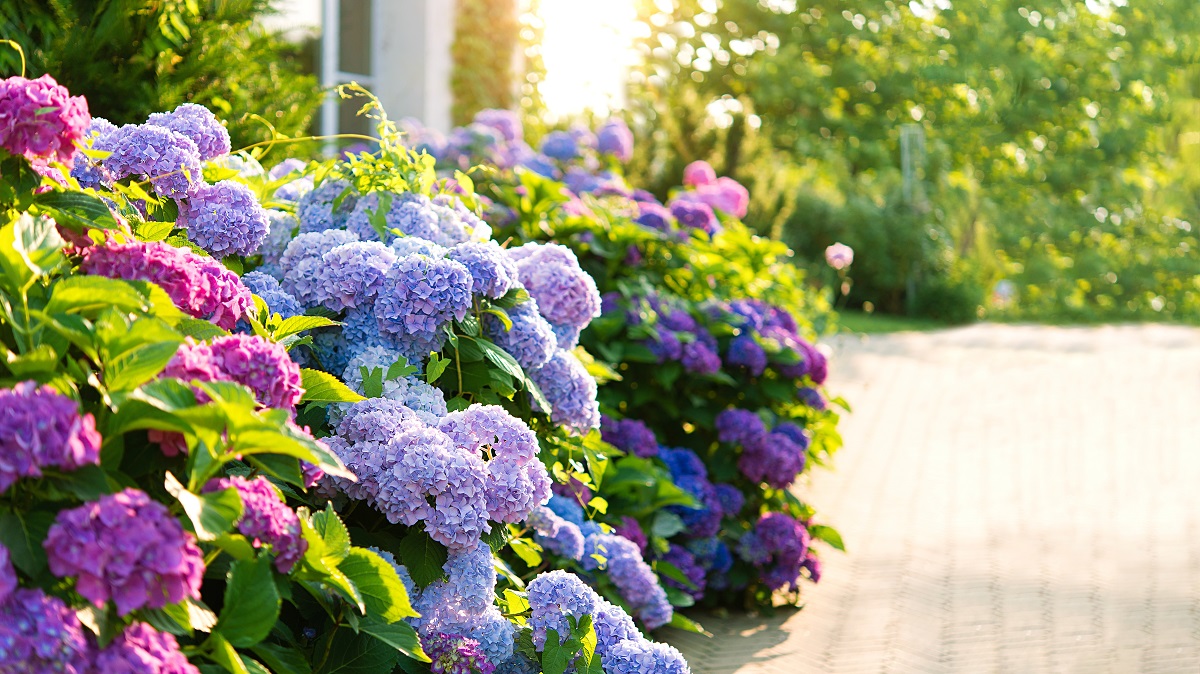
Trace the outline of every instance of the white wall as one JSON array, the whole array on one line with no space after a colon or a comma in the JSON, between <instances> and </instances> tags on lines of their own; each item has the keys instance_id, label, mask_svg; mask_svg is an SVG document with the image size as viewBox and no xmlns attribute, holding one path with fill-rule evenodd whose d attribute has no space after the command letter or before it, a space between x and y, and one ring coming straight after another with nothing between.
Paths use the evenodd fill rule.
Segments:
<instances>
[{"instance_id":1,"label":"white wall","mask_svg":"<svg viewBox=\"0 0 1200 674\"><path fill-rule=\"evenodd\" d=\"M455 0L374 0L378 3L376 33L375 90L390 118L415 117L428 126L444 131L451 129L451 98L450 79L452 70L451 49L454 37Z\"/></svg>"}]
</instances>

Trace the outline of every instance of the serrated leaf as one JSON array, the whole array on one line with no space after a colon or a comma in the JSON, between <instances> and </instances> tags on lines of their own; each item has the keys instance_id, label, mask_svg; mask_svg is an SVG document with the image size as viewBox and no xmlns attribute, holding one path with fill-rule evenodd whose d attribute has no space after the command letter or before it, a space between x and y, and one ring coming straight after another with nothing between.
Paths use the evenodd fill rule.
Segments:
<instances>
[{"instance_id":1,"label":"serrated leaf","mask_svg":"<svg viewBox=\"0 0 1200 674\"><path fill-rule=\"evenodd\" d=\"M172 473L166 472L164 487L182 506L192 525L198 539L202 541L212 541L233 529L243 512L243 505L237 490L232 488L196 495L187 490Z\"/></svg>"},{"instance_id":2,"label":"serrated leaf","mask_svg":"<svg viewBox=\"0 0 1200 674\"><path fill-rule=\"evenodd\" d=\"M359 622L359 630L372 636L407 656L422 662L429 662L430 660L421 647L418 635L415 631L407 622L401 621L387 623L368 615Z\"/></svg>"},{"instance_id":3,"label":"serrated leaf","mask_svg":"<svg viewBox=\"0 0 1200 674\"><path fill-rule=\"evenodd\" d=\"M446 576L443 567L448 557L447 550L443 545L432 540L424 530L415 529L402 539L398 549L399 557L415 583L422 588Z\"/></svg>"},{"instance_id":4,"label":"serrated leaf","mask_svg":"<svg viewBox=\"0 0 1200 674\"><path fill-rule=\"evenodd\" d=\"M313 514L312 519L313 530L321 537L324 547L324 558L332 562L332 566L337 566L351 553L351 539L348 531L332 507L332 503L326 503L326 509Z\"/></svg>"},{"instance_id":5,"label":"serrated leaf","mask_svg":"<svg viewBox=\"0 0 1200 674\"><path fill-rule=\"evenodd\" d=\"M232 645L245 648L259 643L269 634L279 616L281 601L274 581L270 558L264 554L257 559L234 561L226 577L225 602L215 628L214 636L219 633Z\"/></svg>"},{"instance_id":6,"label":"serrated leaf","mask_svg":"<svg viewBox=\"0 0 1200 674\"><path fill-rule=\"evenodd\" d=\"M187 317L180 320L176 327L179 332L186 337L190 336L199 341L207 341L222 336L226 336L230 334L228 331L208 321Z\"/></svg>"},{"instance_id":7,"label":"serrated leaf","mask_svg":"<svg viewBox=\"0 0 1200 674\"><path fill-rule=\"evenodd\" d=\"M369 615L377 615L386 623L392 623L407 617L414 617L418 615L411 605L408 593L394 567L374 552L361 548L351 548L348 555L342 560L338 567L355 585L361 594Z\"/></svg>"},{"instance_id":8,"label":"serrated leaf","mask_svg":"<svg viewBox=\"0 0 1200 674\"><path fill-rule=\"evenodd\" d=\"M287 337L304 331L319 328L336 326L340 324L324 316L315 316L302 315L285 318L273 332L272 337L275 342Z\"/></svg>"},{"instance_id":9,"label":"serrated leaf","mask_svg":"<svg viewBox=\"0 0 1200 674\"><path fill-rule=\"evenodd\" d=\"M353 391L338 379L327 373L303 367L301 371L301 384L305 391L301 402L357 402L367 399Z\"/></svg>"}]
</instances>

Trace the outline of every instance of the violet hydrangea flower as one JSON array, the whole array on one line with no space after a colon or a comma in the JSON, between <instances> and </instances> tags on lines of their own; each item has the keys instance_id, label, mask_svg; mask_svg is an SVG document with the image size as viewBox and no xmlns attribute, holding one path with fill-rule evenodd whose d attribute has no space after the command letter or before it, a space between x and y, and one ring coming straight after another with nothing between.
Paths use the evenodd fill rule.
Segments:
<instances>
[{"instance_id":1,"label":"violet hydrangea flower","mask_svg":"<svg viewBox=\"0 0 1200 674\"><path fill-rule=\"evenodd\" d=\"M562 161L569 161L579 155L579 145L575 137L571 133L562 131L552 131L543 138L540 148L541 153L549 157Z\"/></svg>"},{"instance_id":2,"label":"violet hydrangea flower","mask_svg":"<svg viewBox=\"0 0 1200 674\"><path fill-rule=\"evenodd\" d=\"M601 661L606 674L641 674L647 672L658 674L691 674L691 671L682 655L674 648L666 644L655 643L644 640L630 640L620 642L602 654Z\"/></svg>"},{"instance_id":3,"label":"violet hydrangea flower","mask_svg":"<svg viewBox=\"0 0 1200 674\"><path fill-rule=\"evenodd\" d=\"M0 604L0 672L48 674L91 674L89 644L76 614L58 598L45 595L41 589L17 589L7 601Z\"/></svg>"},{"instance_id":4,"label":"violet hydrangea flower","mask_svg":"<svg viewBox=\"0 0 1200 674\"><path fill-rule=\"evenodd\" d=\"M795 590L801 569L806 559L810 540L805 525L785 513L770 512L761 516L754 528L744 534L739 542L738 555L761 570L765 569L761 577L770 589L775 590L788 586Z\"/></svg>"},{"instance_id":5,"label":"violet hydrangea flower","mask_svg":"<svg viewBox=\"0 0 1200 674\"><path fill-rule=\"evenodd\" d=\"M527 525L535 532L535 538L537 542L552 553L578 561L582 558L584 547L584 538L579 526L575 523L566 520L561 517L550 508L545 506L539 506L532 509L526 520Z\"/></svg>"},{"instance_id":6,"label":"violet hydrangea flower","mask_svg":"<svg viewBox=\"0 0 1200 674\"><path fill-rule=\"evenodd\" d=\"M98 464L101 438L95 427L95 421L91 414L80 414L78 405L74 400L59 393L49 386L39 387L33 380L16 384L12 389L0 389L0 494L5 491L20 477L41 477L41 469L50 467L73 471L85 465Z\"/></svg>"},{"instance_id":7,"label":"violet hydrangea flower","mask_svg":"<svg viewBox=\"0 0 1200 674\"><path fill-rule=\"evenodd\" d=\"M313 232L301 233L288 243L278 262L278 267L282 274L280 279L281 287L304 306L311 308L319 305L322 299L322 286L318 281L318 275L323 263L323 256L336 247L350 242L359 241L357 235L343 230L333 229Z\"/></svg>"},{"instance_id":8,"label":"violet hydrangea flower","mask_svg":"<svg viewBox=\"0 0 1200 674\"><path fill-rule=\"evenodd\" d=\"M559 349L544 366L530 373L530 377L542 392L551 409L541 411L549 413L552 421L582 434L600 426L600 419L596 381L573 354Z\"/></svg>"},{"instance_id":9,"label":"violet hydrangea flower","mask_svg":"<svg viewBox=\"0 0 1200 674\"><path fill-rule=\"evenodd\" d=\"M12 155L23 156L30 161L40 165L54 160L71 167L76 151L76 144L82 140L91 120L86 100L82 96L70 97L68 90L47 74L32 80L17 76L0 80L0 145Z\"/></svg>"},{"instance_id":10,"label":"violet hydrangea flower","mask_svg":"<svg viewBox=\"0 0 1200 674\"><path fill-rule=\"evenodd\" d=\"M659 447L653 431L643 422L637 419L615 419L606 415L601 417L601 431L603 440L623 451L645 458L657 455Z\"/></svg>"},{"instance_id":11,"label":"violet hydrangea flower","mask_svg":"<svg viewBox=\"0 0 1200 674\"><path fill-rule=\"evenodd\" d=\"M210 110L204 106L192 103L183 103L169 113L154 113L149 116L146 124L165 127L192 140L197 146L200 160L207 161L229 153L231 149L231 141L227 130Z\"/></svg>"},{"instance_id":12,"label":"violet hydrangea flower","mask_svg":"<svg viewBox=\"0 0 1200 674\"><path fill-rule=\"evenodd\" d=\"M472 291L476 294L493 299L503 297L516 282L518 277L518 271L515 265L497 243L491 240L484 242L471 241L459 244L450 250L449 258L459 262L467 268L473 279Z\"/></svg>"},{"instance_id":13,"label":"violet hydrangea flower","mask_svg":"<svg viewBox=\"0 0 1200 674\"><path fill-rule=\"evenodd\" d=\"M142 674L199 674L199 670L187 660L174 636L169 633L158 631L146 623L137 622L130 625L107 646L96 653L94 661L95 672Z\"/></svg>"},{"instance_id":14,"label":"violet hydrangea flower","mask_svg":"<svg viewBox=\"0 0 1200 674\"><path fill-rule=\"evenodd\" d=\"M284 319L304 314L304 309L295 298L283 290L278 281L273 277L259 271L252 271L245 274L240 278L244 285L254 294L259 296L267 305L270 312L279 314Z\"/></svg>"},{"instance_id":15,"label":"violet hydrangea flower","mask_svg":"<svg viewBox=\"0 0 1200 674\"><path fill-rule=\"evenodd\" d=\"M188 230L189 238L202 248L218 258L232 255L251 255L257 251L268 234L269 226L267 215L255 196L245 184L236 181L225 180L212 184L198 185L183 199L179 200L179 215L177 225Z\"/></svg>"},{"instance_id":16,"label":"violet hydrangea flower","mask_svg":"<svg viewBox=\"0 0 1200 674\"><path fill-rule=\"evenodd\" d=\"M125 125L98 140L95 148L112 153L100 162L118 181L131 176L141 180L149 180L153 188L160 196L177 199L185 197L195 184L203 182L199 153L195 143L190 139L167 128L151 125Z\"/></svg>"},{"instance_id":17,"label":"violet hydrangea flower","mask_svg":"<svg viewBox=\"0 0 1200 674\"><path fill-rule=\"evenodd\" d=\"M371 304L382 286L389 269L396 261L397 257L391 249L376 241L358 241L338 245L322 256L320 266L316 271L315 284L317 288L315 296L328 309L335 311Z\"/></svg>"},{"instance_id":18,"label":"violet hydrangea flower","mask_svg":"<svg viewBox=\"0 0 1200 674\"><path fill-rule=\"evenodd\" d=\"M300 233L310 233L342 228L350 214L356 208L358 196L348 182L341 180L327 180L302 196L297 203L297 214L300 224ZM333 206L337 201L337 207Z\"/></svg>"},{"instance_id":19,"label":"violet hydrangea flower","mask_svg":"<svg viewBox=\"0 0 1200 674\"><path fill-rule=\"evenodd\" d=\"M282 501L277 490L265 477L259 476L252 480L237 476L211 480L204 488L204 493L235 488L243 504L243 513L237 524L238 530L249 539L254 546L270 545L275 554L274 564L280 573L288 574L309 546L301 534L300 522L295 512Z\"/></svg>"},{"instance_id":20,"label":"violet hydrangea flower","mask_svg":"<svg viewBox=\"0 0 1200 674\"><path fill-rule=\"evenodd\" d=\"M468 638L438 632L424 641L423 648L431 661L430 670L433 674L493 674L495 666L489 662L480 648L479 642Z\"/></svg>"},{"instance_id":21,"label":"violet hydrangea flower","mask_svg":"<svg viewBox=\"0 0 1200 674\"><path fill-rule=\"evenodd\" d=\"M715 235L720 229L720 225L711 207L706 203L677 198L669 204L671 213L682 227L701 231L710 236Z\"/></svg>"},{"instance_id":22,"label":"violet hydrangea flower","mask_svg":"<svg viewBox=\"0 0 1200 674\"><path fill-rule=\"evenodd\" d=\"M486 335L498 346L511 355L526 372L531 372L545 365L557 350L557 340L553 328L539 313L536 300L531 299L507 310L512 328L507 328L500 319L489 314L484 315L483 327Z\"/></svg>"},{"instance_id":23,"label":"violet hydrangea flower","mask_svg":"<svg viewBox=\"0 0 1200 674\"><path fill-rule=\"evenodd\" d=\"M60 511L43 544L46 551L51 572L60 577L76 577L76 591L98 607L112 600L121 616L143 607L158 608L190 598L198 598L204 567L202 554L191 534L187 533L164 505L150 499L148 495L136 489L127 489L71 509Z\"/></svg>"},{"instance_id":24,"label":"violet hydrangea flower","mask_svg":"<svg viewBox=\"0 0 1200 674\"><path fill-rule=\"evenodd\" d=\"M637 545L633 542L619 535L598 533L587 536L581 564L586 570L604 570L632 611L651 631L669 623L673 615L673 610L651 567L645 562Z\"/></svg>"},{"instance_id":25,"label":"violet hydrangea flower","mask_svg":"<svg viewBox=\"0 0 1200 674\"><path fill-rule=\"evenodd\" d=\"M381 329L397 335L432 336L453 319L462 320L471 306L472 277L466 267L453 260L436 260L422 256L413 256L398 260L389 271L375 304L375 313Z\"/></svg>"},{"instance_id":26,"label":"violet hydrangea flower","mask_svg":"<svg viewBox=\"0 0 1200 674\"><path fill-rule=\"evenodd\" d=\"M502 109L486 109L478 112L473 119L475 123L490 127L498 131L504 140L509 143L517 143L523 140L523 127L519 115L514 111Z\"/></svg>"},{"instance_id":27,"label":"violet hydrangea flower","mask_svg":"<svg viewBox=\"0 0 1200 674\"><path fill-rule=\"evenodd\" d=\"M622 163L627 162L632 158L634 139L633 134L625 122L619 119L611 119L602 126L597 133L597 150L602 154L610 155Z\"/></svg>"},{"instance_id":28,"label":"violet hydrangea flower","mask_svg":"<svg viewBox=\"0 0 1200 674\"><path fill-rule=\"evenodd\" d=\"M0 605L3 605L18 587L18 580L14 569L10 559L10 553L7 547L0 543Z\"/></svg>"}]
</instances>

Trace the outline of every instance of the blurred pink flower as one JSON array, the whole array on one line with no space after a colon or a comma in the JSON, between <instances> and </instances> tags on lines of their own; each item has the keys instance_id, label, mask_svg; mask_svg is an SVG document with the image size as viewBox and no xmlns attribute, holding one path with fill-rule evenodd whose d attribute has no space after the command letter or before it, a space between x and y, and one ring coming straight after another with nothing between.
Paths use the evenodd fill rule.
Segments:
<instances>
[{"instance_id":1,"label":"blurred pink flower","mask_svg":"<svg viewBox=\"0 0 1200 674\"><path fill-rule=\"evenodd\" d=\"M714 169L706 161L700 160L691 163L685 167L683 179L684 184L691 187L697 187L715 182L717 179Z\"/></svg>"},{"instance_id":2,"label":"blurred pink flower","mask_svg":"<svg viewBox=\"0 0 1200 674\"><path fill-rule=\"evenodd\" d=\"M854 255L853 249L846 245L841 243L835 243L827 248L825 252L825 257L828 264L836 270L842 270L848 267L853 263Z\"/></svg>"}]
</instances>

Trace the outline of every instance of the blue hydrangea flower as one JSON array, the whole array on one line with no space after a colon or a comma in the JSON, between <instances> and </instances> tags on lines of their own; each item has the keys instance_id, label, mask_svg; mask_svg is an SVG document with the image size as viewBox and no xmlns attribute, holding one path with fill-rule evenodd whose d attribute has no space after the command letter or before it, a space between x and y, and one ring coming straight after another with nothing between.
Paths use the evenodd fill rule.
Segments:
<instances>
[{"instance_id":1,"label":"blue hydrangea flower","mask_svg":"<svg viewBox=\"0 0 1200 674\"><path fill-rule=\"evenodd\" d=\"M183 103L170 113L154 113L150 115L147 124L168 128L190 139L196 144L201 161L207 161L229 153L231 149L231 142L227 130L209 109L201 105L190 103Z\"/></svg>"},{"instance_id":2,"label":"blue hydrangea flower","mask_svg":"<svg viewBox=\"0 0 1200 674\"><path fill-rule=\"evenodd\" d=\"M250 255L257 251L267 235L269 228L268 216L248 187L240 182L226 180L210 185L200 185L194 188L187 198L179 201L179 213L177 225L187 229L191 240L217 258L232 255Z\"/></svg>"},{"instance_id":3,"label":"blue hydrangea flower","mask_svg":"<svg viewBox=\"0 0 1200 674\"><path fill-rule=\"evenodd\" d=\"M358 240L354 234L341 230L329 230L318 232L302 233L289 243L279 261L279 267L282 271L281 285L283 289L294 297L306 308L317 307L323 301L322 286L316 281L321 268L323 255L337 246Z\"/></svg>"},{"instance_id":4,"label":"blue hydrangea flower","mask_svg":"<svg viewBox=\"0 0 1200 674\"><path fill-rule=\"evenodd\" d=\"M508 292L517 280L518 272L516 266L508 257L504 250L495 242L490 240L485 242L470 241L457 245L449 251L449 258L458 261L468 269L473 279L472 289L475 294L494 299L502 297Z\"/></svg>"},{"instance_id":5,"label":"blue hydrangea flower","mask_svg":"<svg viewBox=\"0 0 1200 674\"><path fill-rule=\"evenodd\" d=\"M768 359L765 351L751 335L744 334L736 337L731 341L727 354L726 359L730 364L744 367L750 371L753 376L760 376L765 370Z\"/></svg>"},{"instance_id":6,"label":"blue hydrangea flower","mask_svg":"<svg viewBox=\"0 0 1200 674\"><path fill-rule=\"evenodd\" d=\"M601 662L606 674L642 674L652 672L656 674L691 674L691 670L682 655L675 649L669 645L641 640L630 639L620 642L602 654Z\"/></svg>"},{"instance_id":7,"label":"blue hydrangea flower","mask_svg":"<svg viewBox=\"0 0 1200 674\"><path fill-rule=\"evenodd\" d=\"M434 258L443 258L448 254L449 249L417 236L399 236L391 240L390 246L399 259L411 255L424 255Z\"/></svg>"},{"instance_id":8,"label":"blue hydrangea flower","mask_svg":"<svg viewBox=\"0 0 1200 674\"><path fill-rule=\"evenodd\" d=\"M610 155L622 163L627 162L632 158L634 141L633 134L624 121L614 118L604 124L597 133L597 148L600 153Z\"/></svg>"},{"instance_id":9,"label":"blue hydrangea flower","mask_svg":"<svg viewBox=\"0 0 1200 674\"><path fill-rule=\"evenodd\" d=\"M550 416L554 422L582 434L599 427L600 421L599 407L597 401L597 384L579 360L569 352L558 350L544 366L530 373L531 378L551 405Z\"/></svg>"},{"instance_id":10,"label":"blue hydrangea flower","mask_svg":"<svg viewBox=\"0 0 1200 674\"><path fill-rule=\"evenodd\" d=\"M580 336L582 331L580 327L569 325L551 325L556 339L557 349L569 351L578 346Z\"/></svg>"},{"instance_id":11,"label":"blue hydrangea flower","mask_svg":"<svg viewBox=\"0 0 1200 674\"><path fill-rule=\"evenodd\" d=\"M271 169L268 173L268 177L273 181L277 180L294 173L302 173L307 167L307 163L301 159L295 158L286 158Z\"/></svg>"},{"instance_id":12,"label":"blue hydrangea flower","mask_svg":"<svg viewBox=\"0 0 1200 674\"><path fill-rule=\"evenodd\" d=\"M445 259L437 260L422 256L412 256L398 260L390 270L375 302L375 311L380 327L387 332L400 335L432 336L453 319L462 320L471 306L472 279L467 268L458 262Z\"/></svg>"},{"instance_id":13,"label":"blue hydrangea flower","mask_svg":"<svg viewBox=\"0 0 1200 674\"><path fill-rule=\"evenodd\" d=\"M268 223L268 232L259 249L259 253L262 257L262 271L279 279L282 275L282 271L278 267L278 263L288 245L296 235L298 231L298 222L295 217L285 212L271 209L266 211Z\"/></svg>"},{"instance_id":14,"label":"blue hydrangea flower","mask_svg":"<svg viewBox=\"0 0 1200 674\"><path fill-rule=\"evenodd\" d=\"M296 299L282 289L276 279L259 271L250 271L241 277L243 284L254 294L262 298L272 313L278 313L284 319L304 314L304 310Z\"/></svg>"},{"instance_id":15,"label":"blue hydrangea flower","mask_svg":"<svg viewBox=\"0 0 1200 674\"><path fill-rule=\"evenodd\" d=\"M519 114L511 110L499 109L486 109L478 112L473 119L474 123L493 128L500 133L501 137L508 143L517 143L523 140L523 127Z\"/></svg>"},{"instance_id":16,"label":"blue hydrangea flower","mask_svg":"<svg viewBox=\"0 0 1200 674\"><path fill-rule=\"evenodd\" d=\"M129 177L150 181L154 191L161 196L171 198L182 198L186 196L194 183L201 183L203 179L199 154L195 143L190 139L167 128L150 125L125 125L98 139L95 148L112 153L101 161L101 165L109 171L115 180L122 180Z\"/></svg>"},{"instance_id":17,"label":"blue hydrangea flower","mask_svg":"<svg viewBox=\"0 0 1200 674\"><path fill-rule=\"evenodd\" d=\"M554 570L537 576L527 585L527 595L531 610L529 621L533 642L539 650L544 648L548 629L556 630L562 642L569 636L570 625L567 620L568 615L577 618L593 614L600 597L576 575L560 570Z\"/></svg>"},{"instance_id":18,"label":"blue hydrangea flower","mask_svg":"<svg viewBox=\"0 0 1200 674\"><path fill-rule=\"evenodd\" d=\"M552 159L544 155L538 154L527 158L520 164L533 172L551 179L557 179L561 176L561 172L557 168Z\"/></svg>"},{"instance_id":19,"label":"blue hydrangea flower","mask_svg":"<svg viewBox=\"0 0 1200 674\"><path fill-rule=\"evenodd\" d=\"M553 159L567 161L579 156L579 145L576 139L571 133L562 131L552 131L543 138L540 149L543 154Z\"/></svg>"},{"instance_id":20,"label":"blue hydrangea flower","mask_svg":"<svg viewBox=\"0 0 1200 674\"><path fill-rule=\"evenodd\" d=\"M344 227L349 214L355 210L358 196L347 181L330 180L324 182L301 197L297 205L297 215L300 220L300 233L317 232ZM336 210L333 205L339 197L343 197Z\"/></svg>"},{"instance_id":21,"label":"blue hydrangea flower","mask_svg":"<svg viewBox=\"0 0 1200 674\"><path fill-rule=\"evenodd\" d=\"M397 351L379 346L369 346L350 359L343 373L343 381L353 390L364 395L363 372L364 367L368 372L378 369L383 372L382 397L399 402L415 412L426 423L435 427L447 413L447 408L444 396L440 390L413 376L391 379L387 379L387 371L394 364L406 358ZM333 423L334 409L331 407L331 423Z\"/></svg>"},{"instance_id":22,"label":"blue hydrangea flower","mask_svg":"<svg viewBox=\"0 0 1200 674\"><path fill-rule=\"evenodd\" d=\"M388 271L396 261L396 256L391 249L376 241L358 241L338 245L324 254L314 282L319 289L315 295L325 307L335 312L371 304L382 286Z\"/></svg>"},{"instance_id":23,"label":"blue hydrangea flower","mask_svg":"<svg viewBox=\"0 0 1200 674\"><path fill-rule=\"evenodd\" d=\"M526 520L527 525L535 532L535 538L539 544L551 552L577 561L581 559L584 551L584 537L580 528L577 524L565 520L548 507L540 506L533 509L529 514Z\"/></svg>"},{"instance_id":24,"label":"blue hydrangea flower","mask_svg":"<svg viewBox=\"0 0 1200 674\"><path fill-rule=\"evenodd\" d=\"M536 300L531 299L506 311L512 323L511 329L507 329L501 320L494 315L484 314L483 327L486 335L498 346L511 355L526 372L531 372L545 365L557 350L557 342L555 333L552 327L539 313Z\"/></svg>"}]
</instances>

